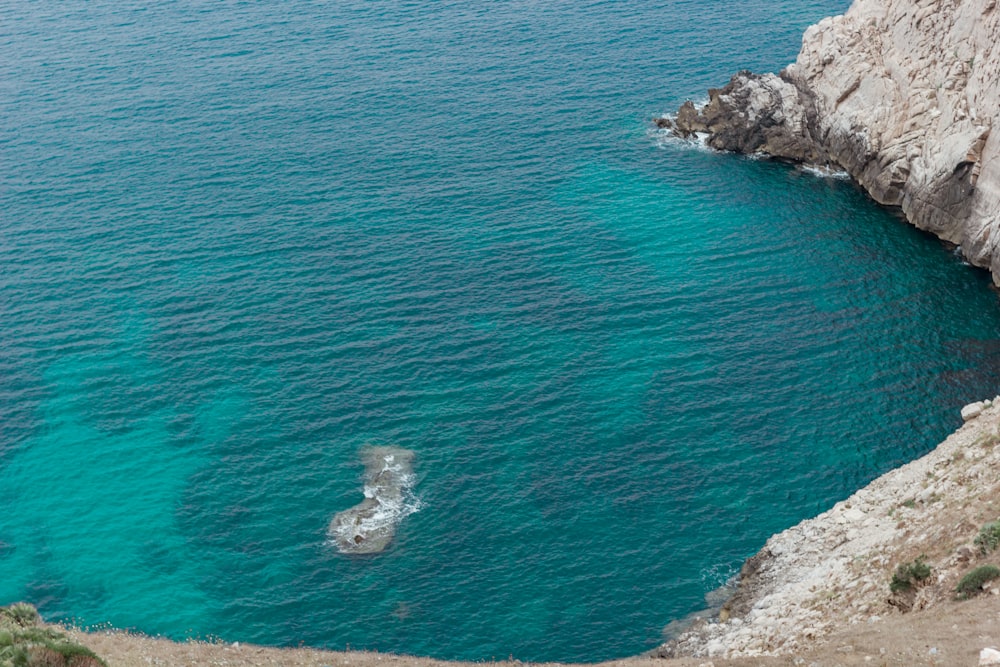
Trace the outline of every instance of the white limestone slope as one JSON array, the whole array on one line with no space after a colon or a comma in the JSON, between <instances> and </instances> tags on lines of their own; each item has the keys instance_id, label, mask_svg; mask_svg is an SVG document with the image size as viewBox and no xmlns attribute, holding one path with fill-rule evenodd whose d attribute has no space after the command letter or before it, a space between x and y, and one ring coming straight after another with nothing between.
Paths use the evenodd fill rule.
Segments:
<instances>
[{"instance_id":1,"label":"white limestone slope","mask_svg":"<svg viewBox=\"0 0 1000 667\"><path fill-rule=\"evenodd\" d=\"M1000 117L1000 11L995 0L856 0L844 15L825 19L805 32L800 56L782 74L815 104L812 136L880 202L901 206L911 223L959 246L971 263L990 268L996 282L1000 281L1000 132L991 132Z\"/></svg>"},{"instance_id":2,"label":"white limestone slope","mask_svg":"<svg viewBox=\"0 0 1000 667\"><path fill-rule=\"evenodd\" d=\"M661 649L661 656L747 657L792 654L822 645L832 633L855 627L876 627L890 616L938 609L946 619L961 602L954 600L959 580L978 565L997 562L1000 552L982 553L974 541L983 523L1000 519L1000 397L981 404L965 425L927 455L889 472L824 513L771 537L759 554L744 567L741 601L712 621L700 624ZM893 594L889 584L897 567L921 557L931 567L930 576L910 590ZM994 580L984 594L1000 595L1000 588Z\"/></svg>"}]
</instances>

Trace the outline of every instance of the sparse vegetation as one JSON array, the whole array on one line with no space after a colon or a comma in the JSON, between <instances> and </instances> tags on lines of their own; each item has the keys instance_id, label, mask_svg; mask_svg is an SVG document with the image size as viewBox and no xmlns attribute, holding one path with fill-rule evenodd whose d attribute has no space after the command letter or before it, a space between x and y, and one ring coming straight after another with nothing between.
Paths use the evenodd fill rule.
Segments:
<instances>
[{"instance_id":1,"label":"sparse vegetation","mask_svg":"<svg viewBox=\"0 0 1000 667\"><path fill-rule=\"evenodd\" d=\"M19 603L6 607L0 608L0 667L98 667L106 664L87 648L71 642L65 635L54 629L41 627L41 619L34 607L24 603Z\"/></svg>"},{"instance_id":2,"label":"sparse vegetation","mask_svg":"<svg viewBox=\"0 0 1000 667\"><path fill-rule=\"evenodd\" d=\"M985 555L997 549L1000 544L1000 520L998 520L984 525L977 536L974 540L974 544L979 547L980 552Z\"/></svg>"},{"instance_id":3,"label":"sparse vegetation","mask_svg":"<svg viewBox=\"0 0 1000 667\"><path fill-rule=\"evenodd\" d=\"M1000 440L1000 434L994 433L987 433L982 435L977 439L976 444L977 445L984 448L993 448Z\"/></svg>"},{"instance_id":4,"label":"sparse vegetation","mask_svg":"<svg viewBox=\"0 0 1000 667\"><path fill-rule=\"evenodd\" d=\"M983 565L974 569L964 576L959 582L956 588L956 593L960 599L968 599L977 595L982 591L982 587L984 583L991 581L1000 577L1000 568L993 565Z\"/></svg>"},{"instance_id":5,"label":"sparse vegetation","mask_svg":"<svg viewBox=\"0 0 1000 667\"><path fill-rule=\"evenodd\" d=\"M0 622L6 621L12 622L20 627L30 627L38 624L41 619L36 609L32 606L26 603L16 603L7 607L0 608Z\"/></svg>"},{"instance_id":6,"label":"sparse vegetation","mask_svg":"<svg viewBox=\"0 0 1000 667\"><path fill-rule=\"evenodd\" d=\"M913 561L908 563L903 563L898 566L892 578L890 585L890 590L894 593L912 590L930 577L931 571L931 566L925 562L926 557L922 555Z\"/></svg>"}]
</instances>

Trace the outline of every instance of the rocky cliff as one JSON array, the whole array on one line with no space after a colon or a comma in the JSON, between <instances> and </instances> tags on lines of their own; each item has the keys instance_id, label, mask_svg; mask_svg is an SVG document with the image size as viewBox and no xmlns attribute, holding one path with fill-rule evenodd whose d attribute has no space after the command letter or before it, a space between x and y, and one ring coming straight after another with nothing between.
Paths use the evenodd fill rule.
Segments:
<instances>
[{"instance_id":1,"label":"rocky cliff","mask_svg":"<svg viewBox=\"0 0 1000 667\"><path fill-rule=\"evenodd\" d=\"M904 621L922 614L955 631L969 598L982 595L997 600L1000 593L1000 396L993 400L966 406L962 413L967 420L964 426L927 455L884 475L833 508L770 538L763 549L744 565L737 592L715 619L707 619L654 653L661 656L752 657L766 655L793 655L821 646L851 645L865 628L881 633L889 620ZM928 663L950 665L973 663L953 657ZM919 647L924 638L914 635L909 641ZM996 616L997 602L991 603L988 612ZM978 641L996 641L997 635L989 635ZM910 659L890 664L918 664Z\"/></svg>"},{"instance_id":2,"label":"rocky cliff","mask_svg":"<svg viewBox=\"0 0 1000 667\"><path fill-rule=\"evenodd\" d=\"M846 14L826 19L806 30L798 59L777 75L738 72L724 88L709 91L709 103L700 110L688 101L674 118L658 121L683 137L706 132L709 146L719 149L758 154L844 169L880 203L901 207L910 222L958 246L970 263L991 269L995 282L1000 283L1000 135L991 131L1000 114L1000 11L995 0L855 0Z\"/></svg>"}]
</instances>

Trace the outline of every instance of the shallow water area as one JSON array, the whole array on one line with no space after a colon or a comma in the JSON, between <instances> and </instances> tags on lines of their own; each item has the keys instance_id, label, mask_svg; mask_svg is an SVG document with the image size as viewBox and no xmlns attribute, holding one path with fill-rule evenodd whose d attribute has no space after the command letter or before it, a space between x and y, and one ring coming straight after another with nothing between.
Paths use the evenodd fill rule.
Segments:
<instances>
[{"instance_id":1,"label":"shallow water area","mask_svg":"<svg viewBox=\"0 0 1000 667\"><path fill-rule=\"evenodd\" d=\"M794 58L805 26L846 9L846 1L695 3L514 3L474 7L438 3L125 6L114 2L0 7L0 144L7 169L0 170L0 508L0 603L26 598L50 617L179 637L216 636L230 641L375 649L444 658L591 661L633 655L656 646L667 623L693 612L773 533L827 508L877 475L927 451L960 423L959 406L997 393L1000 311L987 276L869 200L848 181L658 141L649 121L743 69L776 70ZM331 518L364 499L366 447L394 446L414 453L413 503L384 552L375 555L342 554L327 535Z\"/></svg>"}]
</instances>

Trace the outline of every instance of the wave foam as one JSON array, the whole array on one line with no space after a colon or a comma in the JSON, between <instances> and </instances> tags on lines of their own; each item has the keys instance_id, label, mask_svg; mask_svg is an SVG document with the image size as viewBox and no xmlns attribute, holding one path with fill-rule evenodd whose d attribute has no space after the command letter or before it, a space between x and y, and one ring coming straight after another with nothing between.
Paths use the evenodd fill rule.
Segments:
<instances>
[{"instance_id":1,"label":"wave foam","mask_svg":"<svg viewBox=\"0 0 1000 667\"><path fill-rule=\"evenodd\" d=\"M363 487L364 500L357 505L334 516L329 525L328 534L331 543L344 553L378 553L387 548L394 536L399 523L406 517L421 509L421 501L412 491L417 479L412 470L414 455L412 451L396 447L372 447L363 451L362 456L365 463L365 483Z\"/></svg>"},{"instance_id":2,"label":"wave foam","mask_svg":"<svg viewBox=\"0 0 1000 667\"><path fill-rule=\"evenodd\" d=\"M851 178L847 171L836 169L827 165L822 165L804 164L799 166L802 171L820 178L828 178L840 180L847 180Z\"/></svg>"}]
</instances>

